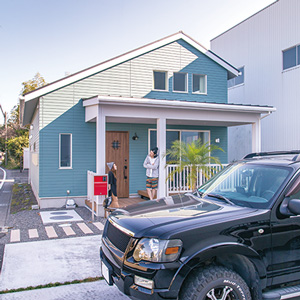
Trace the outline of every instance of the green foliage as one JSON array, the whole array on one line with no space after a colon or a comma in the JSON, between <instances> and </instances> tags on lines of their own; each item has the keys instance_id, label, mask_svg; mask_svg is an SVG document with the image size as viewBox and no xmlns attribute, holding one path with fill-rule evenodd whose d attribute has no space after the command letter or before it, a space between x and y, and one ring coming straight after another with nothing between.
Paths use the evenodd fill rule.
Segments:
<instances>
[{"instance_id":1,"label":"green foliage","mask_svg":"<svg viewBox=\"0 0 300 300\"><path fill-rule=\"evenodd\" d=\"M176 169L168 175L168 178L172 180L175 173L179 173L183 172L186 167L189 166L191 167L191 172L188 178L188 183L191 188L196 189L198 170L202 170L203 175L208 179L210 176L210 169L208 164L213 163L221 165L220 161L217 157L211 156L212 151L220 150L224 152L223 149L215 145L210 145L207 141L207 143L202 144L200 139L197 140L192 142L187 144L187 143L177 140L172 143L171 149L167 150L165 156L168 156L171 161L169 161L169 164L176 164L178 165Z\"/></svg>"},{"instance_id":2,"label":"green foliage","mask_svg":"<svg viewBox=\"0 0 300 300\"><path fill-rule=\"evenodd\" d=\"M39 71L34 77L33 79L26 81L22 83L23 87L21 91L21 94L25 94L34 90L47 84L44 79L40 74Z\"/></svg>"},{"instance_id":3,"label":"green foliage","mask_svg":"<svg viewBox=\"0 0 300 300\"><path fill-rule=\"evenodd\" d=\"M28 134L28 132L27 132L22 135L9 139L7 145L10 156L11 156L17 159L20 159L23 154L23 150L24 146L26 149L29 145Z\"/></svg>"},{"instance_id":4,"label":"green foliage","mask_svg":"<svg viewBox=\"0 0 300 300\"><path fill-rule=\"evenodd\" d=\"M28 133L28 127L22 127L19 123L20 109L20 105L15 105L13 108L7 121L7 131L4 126L0 128L0 151L3 152L5 151L5 141L7 137L8 161L3 164L8 168L15 168L19 167L20 163L20 159L23 154L23 148L29 146ZM24 94L32 91L47 84L42 76L38 72L33 79L26 81L22 83L23 87L20 93Z\"/></svg>"}]
</instances>

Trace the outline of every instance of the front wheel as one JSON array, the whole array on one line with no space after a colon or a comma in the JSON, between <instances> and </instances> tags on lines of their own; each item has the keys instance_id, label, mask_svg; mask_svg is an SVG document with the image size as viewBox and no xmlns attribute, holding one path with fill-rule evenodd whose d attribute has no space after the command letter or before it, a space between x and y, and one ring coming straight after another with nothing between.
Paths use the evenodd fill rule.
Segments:
<instances>
[{"instance_id":1,"label":"front wheel","mask_svg":"<svg viewBox=\"0 0 300 300\"><path fill-rule=\"evenodd\" d=\"M251 300L251 295L248 287L244 280L235 272L231 270L224 267L218 266L212 266L201 270L197 272L195 271L191 274L185 283L180 293L179 300L191 299L192 300Z\"/></svg>"}]
</instances>

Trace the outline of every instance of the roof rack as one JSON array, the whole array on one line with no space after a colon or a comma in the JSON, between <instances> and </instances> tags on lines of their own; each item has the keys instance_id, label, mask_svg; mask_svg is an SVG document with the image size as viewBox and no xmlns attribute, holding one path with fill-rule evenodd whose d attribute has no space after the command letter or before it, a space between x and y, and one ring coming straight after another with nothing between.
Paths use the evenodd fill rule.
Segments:
<instances>
[{"instance_id":1,"label":"roof rack","mask_svg":"<svg viewBox=\"0 0 300 300\"><path fill-rule=\"evenodd\" d=\"M298 159L298 155L300 155L300 150L294 150L290 151L281 151L265 152L251 153L245 156L243 159L247 159L257 157L272 156L287 155L291 155L295 154L296 155L293 159L293 161L299 160Z\"/></svg>"}]
</instances>

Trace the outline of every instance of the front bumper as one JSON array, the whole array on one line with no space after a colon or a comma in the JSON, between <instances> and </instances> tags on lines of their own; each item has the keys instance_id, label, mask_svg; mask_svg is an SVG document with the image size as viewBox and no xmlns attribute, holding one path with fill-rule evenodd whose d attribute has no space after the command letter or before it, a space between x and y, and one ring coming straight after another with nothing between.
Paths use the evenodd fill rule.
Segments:
<instances>
[{"instance_id":1,"label":"front bumper","mask_svg":"<svg viewBox=\"0 0 300 300\"><path fill-rule=\"evenodd\" d=\"M176 299L178 295L178 290L171 290L168 288L157 288L149 289L139 286L134 283L134 275L142 276L139 274L134 274L134 272L128 272L120 267L109 250L103 245L100 249L100 258L102 262L106 267L108 269L109 273L108 283L114 284L118 287L121 292L128 296L132 299L158 300L167 299ZM161 270L152 270L148 273L157 278L165 278L167 273L171 279L176 272L177 271ZM172 273L172 276L169 275Z\"/></svg>"}]
</instances>

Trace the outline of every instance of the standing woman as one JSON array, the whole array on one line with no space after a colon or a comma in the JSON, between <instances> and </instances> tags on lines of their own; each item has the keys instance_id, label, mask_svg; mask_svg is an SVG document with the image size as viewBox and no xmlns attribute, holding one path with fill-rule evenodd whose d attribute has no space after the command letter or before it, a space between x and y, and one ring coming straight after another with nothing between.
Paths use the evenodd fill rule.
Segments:
<instances>
[{"instance_id":1,"label":"standing woman","mask_svg":"<svg viewBox=\"0 0 300 300\"><path fill-rule=\"evenodd\" d=\"M148 193L150 200L156 199L155 198L155 196L158 185L158 171L159 165L158 148L156 147L152 149L151 149L149 154L146 158L143 165L147 170L146 171L147 180L146 181L146 189Z\"/></svg>"},{"instance_id":2,"label":"standing woman","mask_svg":"<svg viewBox=\"0 0 300 300\"><path fill-rule=\"evenodd\" d=\"M110 206L111 207L115 208L119 208L119 206L117 194L117 180L116 175L117 167L115 163L113 162L108 162L107 165L109 169L108 178L108 182L109 192L108 196L111 196L112 198L112 202Z\"/></svg>"}]
</instances>

